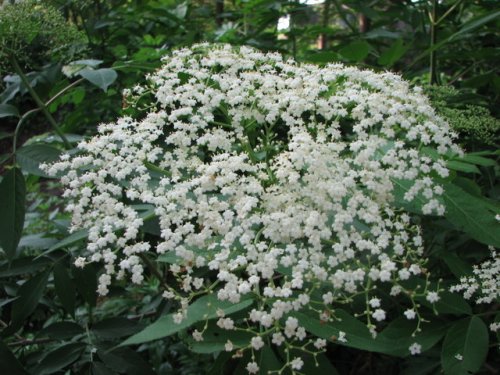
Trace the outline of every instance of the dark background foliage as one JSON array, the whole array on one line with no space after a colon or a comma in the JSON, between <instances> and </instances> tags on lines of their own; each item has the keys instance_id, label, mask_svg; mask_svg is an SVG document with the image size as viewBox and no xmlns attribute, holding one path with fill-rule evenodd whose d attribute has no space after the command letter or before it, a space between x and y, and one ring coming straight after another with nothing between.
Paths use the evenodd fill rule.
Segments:
<instances>
[{"instance_id":1,"label":"dark background foliage","mask_svg":"<svg viewBox=\"0 0 500 375\"><path fill-rule=\"evenodd\" d=\"M37 165L56 159L63 149L70 149L83 137L93 134L100 123L111 121L122 114L137 115L122 99L122 90L144 82L145 75L160 66L160 58L175 48L203 41L250 45L264 51L276 51L302 62L321 64L340 62L378 71L392 70L425 89L439 114L446 118L459 135L458 141L471 153L468 159L451 161L448 166L452 169L456 206L476 203L461 219L421 217L433 271L450 283L488 255L487 244L499 246L494 227L476 227L484 210L498 211L498 137L500 121L500 75L497 68L500 55L500 8L497 0L327 0L319 2L256 0L155 0L51 0L8 6L8 0L0 10L0 194L0 364L1 374L131 374L201 374L244 373L239 363L225 356L192 354L188 341L169 337L140 345L116 347L121 342L171 309L159 294L159 281L151 272L144 286L115 285L107 298L96 298L97 266L77 270L71 262L84 246L85 232L68 233L69 222L58 182L48 178ZM369 348L362 350L331 345L320 362L323 372L347 374L425 374L454 373L446 366L446 346L452 338L472 334L479 341L467 343L479 358L466 371L488 374L499 373L498 348L480 340L486 324L498 319L498 305L472 308L466 301L450 299L450 306L441 307L438 323L445 328L438 344L420 357L387 356Z\"/></svg>"}]
</instances>

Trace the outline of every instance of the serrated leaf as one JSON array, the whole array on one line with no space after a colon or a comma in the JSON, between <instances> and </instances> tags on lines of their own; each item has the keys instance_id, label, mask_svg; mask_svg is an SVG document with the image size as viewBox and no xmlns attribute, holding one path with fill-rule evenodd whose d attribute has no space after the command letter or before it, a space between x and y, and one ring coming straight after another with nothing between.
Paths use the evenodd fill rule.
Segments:
<instances>
[{"instance_id":1,"label":"serrated leaf","mask_svg":"<svg viewBox=\"0 0 500 375\"><path fill-rule=\"evenodd\" d=\"M25 202L26 190L24 178L19 168L12 168L5 173L0 184L0 212L2 213L0 216L0 246L5 253L8 259L14 258L19 241L21 237L24 223L25 211Z\"/></svg>"},{"instance_id":2,"label":"serrated leaf","mask_svg":"<svg viewBox=\"0 0 500 375\"><path fill-rule=\"evenodd\" d=\"M466 375L477 372L486 358L488 351L488 330L485 324L480 318L473 316L473 317L461 320L452 325L447 333L442 346L441 361L445 374L454 375Z\"/></svg>"},{"instance_id":3,"label":"serrated leaf","mask_svg":"<svg viewBox=\"0 0 500 375\"><path fill-rule=\"evenodd\" d=\"M64 308L68 313L74 317L76 301L76 289L74 281L71 278L69 274L68 269L63 266L60 262L55 264L53 272L55 289L56 293L62 304Z\"/></svg>"},{"instance_id":4,"label":"serrated leaf","mask_svg":"<svg viewBox=\"0 0 500 375\"><path fill-rule=\"evenodd\" d=\"M108 68L104 68L96 70L86 68L79 71L78 74L93 84L100 88L105 92L106 92L109 86L116 80L118 76L115 70Z\"/></svg>"},{"instance_id":5,"label":"serrated leaf","mask_svg":"<svg viewBox=\"0 0 500 375\"><path fill-rule=\"evenodd\" d=\"M23 171L38 176L47 177L51 177L39 168L40 164L53 162L59 159L61 152L60 150L52 146L45 144L33 144L22 147L16 151L16 159Z\"/></svg>"},{"instance_id":6,"label":"serrated leaf","mask_svg":"<svg viewBox=\"0 0 500 375\"><path fill-rule=\"evenodd\" d=\"M246 299L234 304L227 301L219 301L214 294L201 297L189 306L187 310L187 315L180 324L175 323L173 319L174 314L170 314L162 316L155 322L148 326L142 331L124 341L120 346L139 344L163 338L174 334L184 329L189 327L198 322L215 318L217 315L217 310L221 309L228 315L247 308L254 302L250 299Z\"/></svg>"}]
</instances>

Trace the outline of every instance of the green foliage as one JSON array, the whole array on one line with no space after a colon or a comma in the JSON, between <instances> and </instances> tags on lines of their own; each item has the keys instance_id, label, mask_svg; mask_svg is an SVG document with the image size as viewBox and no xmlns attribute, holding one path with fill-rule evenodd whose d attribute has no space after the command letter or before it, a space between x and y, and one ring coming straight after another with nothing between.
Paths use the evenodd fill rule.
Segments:
<instances>
[{"instance_id":1,"label":"green foliage","mask_svg":"<svg viewBox=\"0 0 500 375\"><path fill-rule=\"evenodd\" d=\"M39 164L52 161L62 153L74 153L73 146L96 132L96 125L124 113L139 118L146 112L132 109L122 97L121 89L142 83L142 76L160 66L160 58L176 47L203 41L218 41L276 51L303 61L321 64L341 62L378 70L390 69L423 86L436 111L459 135L458 141L467 151L464 157L448 156L449 178L444 181L446 213L442 218L423 215L418 198L410 204L403 199L407 181L395 181L396 205L413 213L413 220L422 224L426 256L431 259L429 269L440 276L441 300L432 305L422 297L416 299L431 310L418 333L415 322L400 318L383 328L375 340L346 303L333 311L343 322L329 322L319 319L319 311L301 317L307 331L329 341L325 354L305 358L304 374L342 373L453 374L487 373L498 366L498 333L487 332L498 311L498 305L478 306L445 290L488 256L487 245L500 246L498 220L500 194L498 156L499 119L500 79L498 75L500 20L497 1L436 0L436 20L429 19L433 1L379 1L369 5L361 0L332 1L312 6L295 1L224 1L222 12L213 1L141 1L55 0L44 2L28 0L0 7L0 112L1 126L0 139L0 372L15 375L40 374L86 374L103 375L126 374L207 374L245 374L244 362L223 352L228 338L237 349L248 344L248 333L221 330L215 323L215 306L205 309L206 296L198 299L190 319L177 326L171 321L176 309L160 297L158 274L148 268L146 286L139 287L122 283L115 286L107 298L97 298L95 291L102 269L89 265L80 270L71 265L81 252L88 231L72 232L59 185L42 171ZM20 77L13 74L12 57L25 69L28 80L70 142L68 150L50 130ZM260 367L275 370L286 357L284 350L255 352ZM148 220L143 235L146 240L156 242L153 212L143 210ZM245 300L233 306L219 306L234 317L252 307L252 300ZM201 329L207 324L204 342L195 342L190 335L193 329ZM409 356L408 347L417 341L423 346L421 356ZM160 274L175 260L168 254L159 259ZM436 85L430 85L430 56L435 55ZM389 307L387 313L397 317L410 306L395 305ZM290 27L277 31L278 19L291 14ZM18 130L17 151L12 150L13 136ZM340 331L347 333L348 342L338 341ZM156 173L169 173L151 164ZM437 39L430 40L433 28Z\"/></svg>"},{"instance_id":2,"label":"green foliage","mask_svg":"<svg viewBox=\"0 0 500 375\"><path fill-rule=\"evenodd\" d=\"M430 86L425 89L438 114L447 120L454 130L459 134L461 142L470 147L476 144L484 144L488 146L494 146L498 144L498 138L500 134L500 120L492 116L487 108L477 104L467 103L467 96L462 94L457 90L452 87L446 86Z\"/></svg>"},{"instance_id":3,"label":"green foliage","mask_svg":"<svg viewBox=\"0 0 500 375\"><path fill-rule=\"evenodd\" d=\"M66 20L60 12L51 6L32 0L28 0L4 5L0 12L0 73L11 71L9 65L12 58L17 59L22 66L39 68L47 60L57 62L71 61L85 52L87 40L84 34Z\"/></svg>"}]
</instances>

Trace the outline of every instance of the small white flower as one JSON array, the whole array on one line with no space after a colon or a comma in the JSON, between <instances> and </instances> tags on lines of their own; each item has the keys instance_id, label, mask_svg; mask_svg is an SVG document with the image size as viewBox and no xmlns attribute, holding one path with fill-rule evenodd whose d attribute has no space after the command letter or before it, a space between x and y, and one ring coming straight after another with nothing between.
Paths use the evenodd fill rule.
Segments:
<instances>
[{"instance_id":1,"label":"small white flower","mask_svg":"<svg viewBox=\"0 0 500 375\"><path fill-rule=\"evenodd\" d=\"M426 300L431 303L435 303L435 302L439 301L440 298L437 292L428 292L426 296Z\"/></svg>"},{"instance_id":2,"label":"small white flower","mask_svg":"<svg viewBox=\"0 0 500 375\"><path fill-rule=\"evenodd\" d=\"M421 345L417 343L412 343L414 344L410 345L409 350L411 355L417 355L421 353L422 346Z\"/></svg>"},{"instance_id":3,"label":"small white flower","mask_svg":"<svg viewBox=\"0 0 500 375\"><path fill-rule=\"evenodd\" d=\"M369 303L372 308L380 307L381 306L380 301L381 300L377 298L373 298L369 300Z\"/></svg>"},{"instance_id":4,"label":"small white flower","mask_svg":"<svg viewBox=\"0 0 500 375\"><path fill-rule=\"evenodd\" d=\"M290 364L292 369L296 370L300 370L303 366L304 364L303 360L299 357L297 357L293 359Z\"/></svg>"},{"instance_id":5,"label":"small white flower","mask_svg":"<svg viewBox=\"0 0 500 375\"><path fill-rule=\"evenodd\" d=\"M78 257L74 262L75 267L80 268L84 268L86 263L86 259L83 257Z\"/></svg>"},{"instance_id":6,"label":"small white flower","mask_svg":"<svg viewBox=\"0 0 500 375\"><path fill-rule=\"evenodd\" d=\"M251 374L257 374L259 370L259 367L256 362L249 362L246 367L246 370Z\"/></svg>"},{"instance_id":7,"label":"small white flower","mask_svg":"<svg viewBox=\"0 0 500 375\"><path fill-rule=\"evenodd\" d=\"M225 344L225 351L229 352L233 350L234 348L233 344L229 339Z\"/></svg>"},{"instance_id":8,"label":"small white flower","mask_svg":"<svg viewBox=\"0 0 500 375\"><path fill-rule=\"evenodd\" d=\"M375 320L380 321L381 321L385 320L386 316L386 314L384 310L382 309L376 309L372 314L372 316Z\"/></svg>"},{"instance_id":9,"label":"small white flower","mask_svg":"<svg viewBox=\"0 0 500 375\"><path fill-rule=\"evenodd\" d=\"M406 309L408 310L404 311L404 314L408 320L411 320L415 318L416 317L416 313L414 309Z\"/></svg>"},{"instance_id":10,"label":"small white flower","mask_svg":"<svg viewBox=\"0 0 500 375\"><path fill-rule=\"evenodd\" d=\"M203 336L202 332L197 331L199 330L194 330L192 334L192 336L194 340L200 342L198 341L203 341Z\"/></svg>"},{"instance_id":11,"label":"small white flower","mask_svg":"<svg viewBox=\"0 0 500 375\"><path fill-rule=\"evenodd\" d=\"M463 360L463 356L461 354L457 353L454 357L459 361L462 361Z\"/></svg>"},{"instance_id":12,"label":"small white flower","mask_svg":"<svg viewBox=\"0 0 500 375\"><path fill-rule=\"evenodd\" d=\"M338 341L344 343L346 343L347 342L346 333L342 331L339 331Z\"/></svg>"},{"instance_id":13,"label":"small white flower","mask_svg":"<svg viewBox=\"0 0 500 375\"><path fill-rule=\"evenodd\" d=\"M264 342L262 338L260 336L256 336L251 339L251 345L255 350L259 350L264 346Z\"/></svg>"}]
</instances>

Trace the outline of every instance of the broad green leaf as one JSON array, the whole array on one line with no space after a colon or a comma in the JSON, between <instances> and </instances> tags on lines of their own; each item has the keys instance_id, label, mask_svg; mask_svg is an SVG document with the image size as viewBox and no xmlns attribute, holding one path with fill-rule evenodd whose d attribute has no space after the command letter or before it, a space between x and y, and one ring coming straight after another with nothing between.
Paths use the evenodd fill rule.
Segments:
<instances>
[{"instance_id":1,"label":"broad green leaf","mask_svg":"<svg viewBox=\"0 0 500 375\"><path fill-rule=\"evenodd\" d=\"M17 295L19 298L13 303L11 315L12 317L12 326L16 328L25 323L25 319L35 310L42 296L48 282L49 272L45 271L35 276L24 283L18 290Z\"/></svg>"},{"instance_id":2,"label":"broad green leaf","mask_svg":"<svg viewBox=\"0 0 500 375\"><path fill-rule=\"evenodd\" d=\"M134 321L127 319L123 317L113 317L101 321L96 323L92 326L92 332L97 336L107 339L112 339L131 335L136 333L143 328Z\"/></svg>"},{"instance_id":3,"label":"broad green leaf","mask_svg":"<svg viewBox=\"0 0 500 375\"><path fill-rule=\"evenodd\" d=\"M226 350L225 349L225 345L229 339L235 348L240 348L249 345L250 340L255 335L249 332L232 330L224 330L218 327L214 324L210 324L208 328L203 332L203 341L195 341L191 336L187 341L191 351L198 353L208 354Z\"/></svg>"},{"instance_id":4,"label":"broad green leaf","mask_svg":"<svg viewBox=\"0 0 500 375\"><path fill-rule=\"evenodd\" d=\"M139 344L163 338L174 334L184 329L189 327L198 322L212 319L217 317L217 310L221 309L228 315L244 309L250 306L254 302L250 299L245 299L235 304L225 301L218 301L215 295L211 294L202 297L198 299L187 308L187 315L180 324L176 324L173 319L174 314L170 314L162 316L155 322L148 326L142 331L124 341L120 346Z\"/></svg>"},{"instance_id":5,"label":"broad green leaf","mask_svg":"<svg viewBox=\"0 0 500 375\"><path fill-rule=\"evenodd\" d=\"M308 54L306 59L309 62L324 64L332 62L341 60L341 55L340 57L338 53L331 51L320 51L320 52Z\"/></svg>"},{"instance_id":6,"label":"broad green leaf","mask_svg":"<svg viewBox=\"0 0 500 375\"><path fill-rule=\"evenodd\" d=\"M445 254L440 254L440 258L444 261L450 270L457 279L459 279L464 276L472 275L472 269L473 271L472 265L462 259L457 255L449 252Z\"/></svg>"},{"instance_id":7,"label":"broad green leaf","mask_svg":"<svg viewBox=\"0 0 500 375\"><path fill-rule=\"evenodd\" d=\"M500 233L498 221L495 219L495 215L499 213L500 210L486 200L467 193L459 187L450 183L443 185L445 191L443 195L446 210L445 217L456 227L466 233L479 242L497 247L500 247Z\"/></svg>"},{"instance_id":8,"label":"broad green leaf","mask_svg":"<svg viewBox=\"0 0 500 375\"><path fill-rule=\"evenodd\" d=\"M61 346L47 354L35 367L32 371L38 375L46 375L55 373L76 361L81 355L85 349L86 344L82 343L70 343L65 345Z\"/></svg>"},{"instance_id":9,"label":"broad green leaf","mask_svg":"<svg viewBox=\"0 0 500 375\"><path fill-rule=\"evenodd\" d=\"M116 373L110 369L101 362L94 361L93 363L92 361L92 375L115 375Z\"/></svg>"},{"instance_id":10,"label":"broad green leaf","mask_svg":"<svg viewBox=\"0 0 500 375\"><path fill-rule=\"evenodd\" d=\"M26 274L33 273L48 265L53 263L52 259L44 258L23 257L14 260L10 262L5 262L0 265L0 277L8 277L22 275Z\"/></svg>"},{"instance_id":11,"label":"broad green leaf","mask_svg":"<svg viewBox=\"0 0 500 375\"><path fill-rule=\"evenodd\" d=\"M86 68L78 72L78 74L93 84L97 86L106 92L109 86L116 80L118 76L115 70L108 68L104 68L96 70Z\"/></svg>"},{"instance_id":12,"label":"broad green leaf","mask_svg":"<svg viewBox=\"0 0 500 375\"><path fill-rule=\"evenodd\" d=\"M92 307L96 306L97 298L97 271L93 264L87 264L83 269L77 268L73 268L73 275L76 283L76 287L78 291L82 296L85 301Z\"/></svg>"},{"instance_id":13,"label":"broad green leaf","mask_svg":"<svg viewBox=\"0 0 500 375\"><path fill-rule=\"evenodd\" d=\"M257 361L259 368L259 373L264 374L275 373L281 369L283 365L277 357L273 351L271 347L266 345L257 353Z\"/></svg>"},{"instance_id":14,"label":"broad green leaf","mask_svg":"<svg viewBox=\"0 0 500 375\"><path fill-rule=\"evenodd\" d=\"M322 322L315 312L305 312L293 313L292 315L299 319L299 324L311 333L317 336L337 343L341 345L363 350L398 356L405 356L409 355L409 347L412 343L417 342L422 346L422 350L424 351L435 345L444 334L444 328L435 325L424 327L424 331L413 337L412 335L416 328L416 323L401 318L394 321L374 339L371 335L366 325L343 310L338 309L334 312L337 319L331 322ZM345 332L347 342L340 342L337 340L340 331Z\"/></svg>"},{"instance_id":15,"label":"broad green leaf","mask_svg":"<svg viewBox=\"0 0 500 375\"><path fill-rule=\"evenodd\" d=\"M350 61L356 62L360 62L365 59L368 55L370 50L370 44L363 40L357 40L344 47L339 50L339 54L345 58Z\"/></svg>"},{"instance_id":16,"label":"broad green leaf","mask_svg":"<svg viewBox=\"0 0 500 375\"><path fill-rule=\"evenodd\" d=\"M391 66L401 59L401 57L405 54L408 49L408 46L405 46L402 39L398 39L397 41L393 43L390 47L381 54L378 60L378 64L384 66L389 67Z\"/></svg>"},{"instance_id":17,"label":"broad green leaf","mask_svg":"<svg viewBox=\"0 0 500 375\"><path fill-rule=\"evenodd\" d=\"M430 307L433 305L439 314L443 314L466 315L472 315L472 310L470 306L467 302L461 295L445 291L439 294L440 299L436 303L430 304L423 296L416 299L422 304Z\"/></svg>"},{"instance_id":18,"label":"broad green leaf","mask_svg":"<svg viewBox=\"0 0 500 375\"><path fill-rule=\"evenodd\" d=\"M45 144L33 144L22 147L16 151L16 159L18 163L23 171L38 176L51 177L39 168L40 164L53 162L59 159L61 152L60 150L52 146Z\"/></svg>"},{"instance_id":19,"label":"broad green leaf","mask_svg":"<svg viewBox=\"0 0 500 375\"><path fill-rule=\"evenodd\" d=\"M466 375L477 372L486 358L488 351L488 330L485 324L479 317L474 316L459 321L452 325L447 333L442 346L441 361L445 374L454 375Z\"/></svg>"},{"instance_id":20,"label":"broad green leaf","mask_svg":"<svg viewBox=\"0 0 500 375\"><path fill-rule=\"evenodd\" d=\"M468 173L472 173L481 174L480 170L474 165L456 160L451 160L447 161L447 167L452 170Z\"/></svg>"},{"instance_id":21,"label":"broad green leaf","mask_svg":"<svg viewBox=\"0 0 500 375\"><path fill-rule=\"evenodd\" d=\"M55 289L56 293L60 300L64 308L68 313L74 317L76 300L76 287L74 282L71 278L69 274L68 269L63 266L60 262L55 264L53 272Z\"/></svg>"},{"instance_id":22,"label":"broad green leaf","mask_svg":"<svg viewBox=\"0 0 500 375\"><path fill-rule=\"evenodd\" d=\"M51 247L49 249L47 252L48 253L52 252L59 249L67 247L85 239L88 237L88 231L86 230L80 230L78 231L73 233L68 236Z\"/></svg>"},{"instance_id":23,"label":"broad green leaf","mask_svg":"<svg viewBox=\"0 0 500 375\"><path fill-rule=\"evenodd\" d=\"M9 375L29 375L27 371L26 371L18 360L3 341L0 340L0 367L2 374Z\"/></svg>"},{"instance_id":24,"label":"broad green leaf","mask_svg":"<svg viewBox=\"0 0 500 375\"><path fill-rule=\"evenodd\" d=\"M23 229L25 213L25 202L26 190L24 178L19 168L12 168L5 173L0 184L0 238L0 245L9 260L15 257L16 251Z\"/></svg>"},{"instance_id":25,"label":"broad green leaf","mask_svg":"<svg viewBox=\"0 0 500 375\"><path fill-rule=\"evenodd\" d=\"M472 164L474 164L487 167L490 166L494 166L497 164L494 160L477 155L471 154L465 154L462 158L458 158L455 160L461 161Z\"/></svg>"},{"instance_id":26,"label":"broad green leaf","mask_svg":"<svg viewBox=\"0 0 500 375\"><path fill-rule=\"evenodd\" d=\"M14 106L9 104L0 104L0 118L9 117L20 117L18 109Z\"/></svg>"},{"instance_id":27,"label":"broad green leaf","mask_svg":"<svg viewBox=\"0 0 500 375\"><path fill-rule=\"evenodd\" d=\"M84 328L78 324L70 321L60 321L52 324L44 328L37 333L37 337L47 337L52 338L57 340L72 339L81 334L84 334L85 332Z\"/></svg>"},{"instance_id":28,"label":"broad green leaf","mask_svg":"<svg viewBox=\"0 0 500 375\"><path fill-rule=\"evenodd\" d=\"M451 35L445 38L413 59L411 66L432 52L441 48L445 45L457 39L457 37L472 31L494 20L500 16L500 10L495 10L485 15L479 16L462 25L462 26L458 31Z\"/></svg>"},{"instance_id":29,"label":"broad green leaf","mask_svg":"<svg viewBox=\"0 0 500 375\"><path fill-rule=\"evenodd\" d=\"M156 375L150 364L149 364L136 352L128 348L118 348L111 351L105 348L98 347L97 354L107 367L122 374L133 375Z\"/></svg>"},{"instance_id":30,"label":"broad green leaf","mask_svg":"<svg viewBox=\"0 0 500 375\"><path fill-rule=\"evenodd\" d=\"M59 241L54 238L50 238L44 237L45 233L41 232L43 233L31 234L22 236L19 243L18 248L25 248L37 250L44 250L49 248Z\"/></svg>"}]
</instances>

